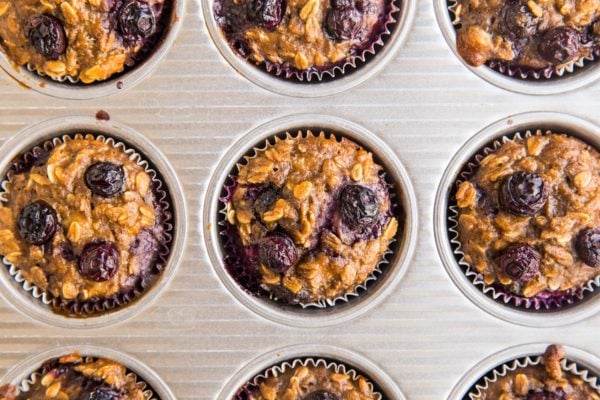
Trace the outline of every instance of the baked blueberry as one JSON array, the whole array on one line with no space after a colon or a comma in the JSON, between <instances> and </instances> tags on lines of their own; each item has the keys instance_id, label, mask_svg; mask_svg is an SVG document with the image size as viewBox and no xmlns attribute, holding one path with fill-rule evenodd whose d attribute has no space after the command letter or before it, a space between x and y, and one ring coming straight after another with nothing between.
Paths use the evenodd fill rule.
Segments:
<instances>
[{"instance_id":1,"label":"baked blueberry","mask_svg":"<svg viewBox=\"0 0 600 400\"><path fill-rule=\"evenodd\" d=\"M510 0L505 2L502 12L502 19L506 34L513 39L525 39L530 37L537 33L540 19L533 15L525 0Z\"/></svg>"},{"instance_id":2,"label":"baked blueberry","mask_svg":"<svg viewBox=\"0 0 600 400\"><path fill-rule=\"evenodd\" d=\"M297 259L297 249L292 239L287 235L283 233L277 233L262 239L258 244L258 253L260 262L273 271L283 274L293 266Z\"/></svg>"},{"instance_id":3,"label":"baked blueberry","mask_svg":"<svg viewBox=\"0 0 600 400\"><path fill-rule=\"evenodd\" d=\"M254 211L259 217L272 208L279 195L279 190L274 184L270 184L265 186L260 189L256 198L254 202Z\"/></svg>"},{"instance_id":4,"label":"baked blueberry","mask_svg":"<svg viewBox=\"0 0 600 400\"><path fill-rule=\"evenodd\" d=\"M512 174L506 179L501 187L499 197L500 203L504 210L516 215L525 216L532 216L538 214L541 210L546 202L548 195L543 179L538 175L521 171Z\"/></svg>"},{"instance_id":5,"label":"baked blueberry","mask_svg":"<svg viewBox=\"0 0 600 400\"><path fill-rule=\"evenodd\" d=\"M530 390L527 395L526 400L566 400L566 394L561 388L554 390Z\"/></svg>"},{"instance_id":6,"label":"baked blueberry","mask_svg":"<svg viewBox=\"0 0 600 400\"><path fill-rule=\"evenodd\" d=\"M352 7L331 9L327 12L325 28L328 34L336 41L343 41L352 40L360 30L363 22L363 17L359 11Z\"/></svg>"},{"instance_id":7,"label":"baked blueberry","mask_svg":"<svg viewBox=\"0 0 600 400\"><path fill-rule=\"evenodd\" d=\"M538 50L541 56L546 60L554 64L562 64L572 60L578 55L580 44L580 36L579 32L572 28L567 26L559 26L546 31L542 37L538 46Z\"/></svg>"},{"instance_id":8,"label":"baked blueberry","mask_svg":"<svg viewBox=\"0 0 600 400\"><path fill-rule=\"evenodd\" d=\"M364 186L358 185L347 185L342 191L340 195L340 205L342 218L345 224L352 228L357 228L370 225L374 222L379 214L380 203L375 193L370 189Z\"/></svg>"},{"instance_id":9,"label":"baked blueberry","mask_svg":"<svg viewBox=\"0 0 600 400\"><path fill-rule=\"evenodd\" d=\"M109 162L100 162L92 165L85 171L85 182L88 188L95 194L105 197L111 197L119 195L124 191L125 177L125 172L122 166Z\"/></svg>"},{"instance_id":10,"label":"baked blueberry","mask_svg":"<svg viewBox=\"0 0 600 400\"><path fill-rule=\"evenodd\" d=\"M98 282L103 282L112 278L117 272L119 265L119 254L114 244L109 242L100 241L87 244L83 249L78 265L80 274L90 280Z\"/></svg>"},{"instance_id":11,"label":"baked blueberry","mask_svg":"<svg viewBox=\"0 0 600 400\"><path fill-rule=\"evenodd\" d=\"M282 19L284 10L284 4L283 0L252 0L251 7L251 20L268 30L273 30L278 26Z\"/></svg>"},{"instance_id":12,"label":"baked blueberry","mask_svg":"<svg viewBox=\"0 0 600 400\"><path fill-rule=\"evenodd\" d=\"M600 229L596 228L588 228L583 230L577 235L575 248L576 248L577 253L584 263L592 267L600 267Z\"/></svg>"},{"instance_id":13,"label":"baked blueberry","mask_svg":"<svg viewBox=\"0 0 600 400\"><path fill-rule=\"evenodd\" d=\"M133 42L135 42L148 37L154 33L156 25L156 18L148 3L137 0L127 0L120 9L118 14L119 28L121 33L126 40Z\"/></svg>"},{"instance_id":14,"label":"baked blueberry","mask_svg":"<svg viewBox=\"0 0 600 400\"><path fill-rule=\"evenodd\" d=\"M339 400L339 397L335 394L328 391L323 390L320 390L309 393L301 400Z\"/></svg>"},{"instance_id":15,"label":"baked blueberry","mask_svg":"<svg viewBox=\"0 0 600 400\"><path fill-rule=\"evenodd\" d=\"M83 394L80 398L80 400L123 400L124 398L118 391L111 387L107 385L99 385L90 391Z\"/></svg>"},{"instance_id":16,"label":"baked blueberry","mask_svg":"<svg viewBox=\"0 0 600 400\"><path fill-rule=\"evenodd\" d=\"M514 244L505 249L500 258L500 265L502 269L508 276L517 281L526 282L530 280L538 273L540 265L540 254L530 246L525 244Z\"/></svg>"},{"instance_id":17,"label":"baked blueberry","mask_svg":"<svg viewBox=\"0 0 600 400\"><path fill-rule=\"evenodd\" d=\"M37 14L30 17L28 25L28 37L31 44L42 56L49 60L56 60L65 53L67 46L67 37L62 22L57 18L51 15L45 14Z\"/></svg>"},{"instance_id":18,"label":"baked blueberry","mask_svg":"<svg viewBox=\"0 0 600 400\"><path fill-rule=\"evenodd\" d=\"M38 200L28 204L22 209L17 221L18 232L22 239L28 243L35 245L41 245L51 240L56 232L58 224L58 219L55 210L49 204L42 200Z\"/></svg>"}]
</instances>

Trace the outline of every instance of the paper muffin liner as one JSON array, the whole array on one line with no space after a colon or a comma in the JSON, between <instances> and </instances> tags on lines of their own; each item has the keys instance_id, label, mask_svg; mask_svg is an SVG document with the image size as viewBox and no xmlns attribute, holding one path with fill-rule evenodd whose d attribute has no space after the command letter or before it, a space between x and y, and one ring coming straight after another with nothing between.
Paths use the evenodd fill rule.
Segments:
<instances>
[{"instance_id":1,"label":"paper muffin liner","mask_svg":"<svg viewBox=\"0 0 600 400\"><path fill-rule=\"evenodd\" d=\"M69 140L91 138L107 144L129 155L129 159L136 162L151 177L151 187L155 196L155 206L160 212L156 214L163 217L157 222L162 228L163 240L157 253L157 260L149 272L154 277L148 282L142 279L129 291L112 295L106 298L94 298L83 301L77 299L69 300L54 296L26 280L19 267L11 263L4 257L2 261L15 281L20 284L25 291L30 293L32 297L40 301L51 308L53 312L79 318L91 317L118 309L140 299L149 288L154 284L165 268L172 246L174 228L170 195L162 180L161 176L143 156L126 144L115 139L101 134L85 134L77 133L58 136L46 141L22 154L14 161L5 178L0 184L0 202L4 203L8 201L8 185L15 173L15 166L27 161L34 157L32 153L40 149L49 151Z\"/></svg>"},{"instance_id":2,"label":"paper muffin liner","mask_svg":"<svg viewBox=\"0 0 600 400\"><path fill-rule=\"evenodd\" d=\"M378 32L366 43L355 49L357 54L351 55L338 63L325 67L313 67L303 70L298 69L284 63L280 63L272 62L266 59L258 64L250 58L250 55L244 56L234 48L225 34L225 38L229 45L237 56L267 72L283 79L296 81L300 83L306 83L328 81L335 79L338 75L341 76L351 72L359 68L366 63L374 56L379 48L383 47L390 36L395 25L398 21L396 16L403 6L402 0L389 0L386 4L385 15L375 28Z\"/></svg>"},{"instance_id":3,"label":"paper muffin liner","mask_svg":"<svg viewBox=\"0 0 600 400\"><path fill-rule=\"evenodd\" d=\"M467 395L469 400L477 400L483 398L482 395L488 390L489 386L508 374L515 371L520 368L524 368L532 366L537 366L542 364L543 355L529 356L520 358L507 362L496 367L480 378L479 381L472 386ZM578 377L600 393L600 387L597 376L582 365L565 358L561 363L562 370Z\"/></svg>"},{"instance_id":4,"label":"paper muffin liner","mask_svg":"<svg viewBox=\"0 0 600 400\"><path fill-rule=\"evenodd\" d=\"M348 375L353 381L357 381L360 375L366 378L369 387L373 394L374 400L381 400L385 398L379 391L370 378L366 375L358 372L352 367L335 360L320 358L307 357L305 358L297 358L281 362L273 366L268 368L261 373L257 375L251 380L239 389L238 394L231 400L251 400L254 398L252 394L255 390L259 388L261 382L269 378L278 376L285 373L289 369L293 369L301 366L310 367L324 367L337 373Z\"/></svg>"},{"instance_id":5,"label":"paper muffin liner","mask_svg":"<svg viewBox=\"0 0 600 400\"><path fill-rule=\"evenodd\" d=\"M590 63L596 60L600 55L600 45L594 45L590 40L589 45L591 51L589 55L580 58L568 64L560 66L550 66L543 68L534 68L513 64L504 60L491 60L486 63L486 66L504 75L525 80L547 80L553 78L557 79L583 68ZM458 0L448 0L448 9L451 19L452 24L456 30L460 22L456 13L456 9L458 5Z\"/></svg>"},{"instance_id":6,"label":"paper muffin liner","mask_svg":"<svg viewBox=\"0 0 600 400\"><path fill-rule=\"evenodd\" d=\"M145 400L161 400L154 392L153 388L145 381L127 367L127 377L135 380L135 384L142 392ZM17 390L17 395L29 392L32 386L36 384L42 377L42 366L25 378L19 384L15 386ZM102 357L89 357L85 357L85 362L94 362Z\"/></svg>"},{"instance_id":7,"label":"paper muffin liner","mask_svg":"<svg viewBox=\"0 0 600 400\"><path fill-rule=\"evenodd\" d=\"M236 165L226 181L219 199L222 205L218 217L219 234L222 240L223 256L226 270L243 289L250 295L266 298L271 301L285 305L298 306L304 309L323 309L343 303L348 303L354 298L358 297L367 290L371 283L375 281L386 271L390 256L394 253L398 234L404 230L404 212L397 202L398 195L389 181L385 172L381 173L380 177L387 186L391 203L391 217L395 217L399 224L397 236L390 242L387 250L370 275L361 283L355 286L352 291L331 299L323 299L319 301L307 303L301 302L291 304L283 299L279 298L273 293L262 288L259 274L249 268L248 264L243 261L247 256L240 241L235 225L230 224L227 218L227 206L237 186L237 171L260 151L264 151L279 140L288 139L303 138L314 134L309 130L298 130L295 136L288 132L278 135L274 135L265 141L264 146L260 147L254 146ZM345 135L335 133L329 133L339 140Z\"/></svg>"},{"instance_id":8,"label":"paper muffin liner","mask_svg":"<svg viewBox=\"0 0 600 400\"><path fill-rule=\"evenodd\" d=\"M535 131L528 130L523 133L517 132L509 136L502 136L485 146L468 161L459 174L451 191L448 204L447 217L450 242L455 258L468 279L486 295L499 303L530 311L549 310L557 310L563 307L575 305L591 295L600 285L600 273L596 278L589 281L581 287L562 291L544 291L531 298L522 297L511 292L498 282L489 285L484 282L483 275L470 266L465 260L464 255L461 249L462 245L459 238L458 226L459 210L455 198L456 189L464 181L468 180L476 171L481 161L488 155L497 151L503 144L515 140L523 140L529 137L549 134L554 132L549 130L543 131L539 129Z\"/></svg>"}]
</instances>

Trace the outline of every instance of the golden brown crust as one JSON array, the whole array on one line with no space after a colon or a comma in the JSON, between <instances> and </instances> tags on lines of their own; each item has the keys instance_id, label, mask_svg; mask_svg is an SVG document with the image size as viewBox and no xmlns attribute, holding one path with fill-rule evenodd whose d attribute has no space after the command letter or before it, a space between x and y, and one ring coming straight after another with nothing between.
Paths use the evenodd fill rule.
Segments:
<instances>
[{"instance_id":1,"label":"golden brown crust","mask_svg":"<svg viewBox=\"0 0 600 400\"><path fill-rule=\"evenodd\" d=\"M255 244L270 232L282 229L292 238L300 254L298 263L281 276L260 263L259 267L263 285L269 287L283 287L308 302L335 298L353 290L371 274L383 257L398 229L398 220L390 215L392 206L387 187L381 176L382 167L374 163L372 154L347 139L337 140L333 135L328 137L323 133L317 137L309 133L307 137L289 138L268 146L266 150L260 150L240 168L236 188L227 207L228 221L235 226L244 247ZM330 226L332 207L336 208L336 199L342 188L350 183L355 183L372 189L380 199L380 233L375 237L357 238L348 233ZM254 201L247 193L257 186L270 184L280 189L280 194L272 206L260 216L255 214Z\"/></svg>"},{"instance_id":2,"label":"golden brown crust","mask_svg":"<svg viewBox=\"0 0 600 400\"><path fill-rule=\"evenodd\" d=\"M578 256L574 244L577 235L583 228L600 226L600 156L595 149L575 138L553 133L543 135L539 133L524 140L516 139L504 144L497 150L483 159L474 175L458 187L456 198L459 211L458 224L459 238L466 262L483 275L485 283L489 285L496 283L509 287L514 281L499 267L498 254L512 244L522 243L530 245L541 254L540 272L531 280L518 289L518 294L530 298L543 291L562 291L581 287L600 274L600 269L586 265ZM539 214L531 217L513 215L499 207L498 192L504 178L517 171L533 172L541 176L549 193L548 200Z\"/></svg>"},{"instance_id":3,"label":"golden brown crust","mask_svg":"<svg viewBox=\"0 0 600 400\"><path fill-rule=\"evenodd\" d=\"M318 391L326 391L333 394L341 400L374 400L375 396L373 392L372 387L364 377L359 375L357 379L353 379L350 375L343 373L339 373L329 368L322 366L299 366L294 368L288 368L284 373L277 377L270 377L261 382L258 389L256 400L295 400L300 398L304 398L311 393Z\"/></svg>"},{"instance_id":4,"label":"golden brown crust","mask_svg":"<svg viewBox=\"0 0 600 400\"><path fill-rule=\"evenodd\" d=\"M109 0L74 0L64 1L50 0L46 1L32 0L0 0L0 49L6 52L12 61L19 66L30 65L38 71L55 79L69 77L87 84L105 80L116 74L123 72L125 68L136 63L135 56L142 50L143 41L132 44L126 43L116 29L115 13L109 9L117 1ZM37 14L46 14L54 16L63 22L68 41L67 51L56 60L49 60L37 52L28 39L27 28L30 17ZM161 7L165 0L147 0L149 5L154 8Z\"/></svg>"},{"instance_id":5,"label":"golden brown crust","mask_svg":"<svg viewBox=\"0 0 600 400\"><path fill-rule=\"evenodd\" d=\"M536 399L550 398L555 399L578 400L600 400L600 394L578 376L563 370L562 363L566 356L564 348L558 345L550 345L544 355L542 364L519 367L515 370L508 373L489 385L486 390L482 391L478 396L474 397L475 400L525 400L536 393L549 393L554 394L558 397L536 397Z\"/></svg>"},{"instance_id":6,"label":"golden brown crust","mask_svg":"<svg viewBox=\"0 0 600 400\"><path fill-rule=\"evenodd\" d=\"M43 165L35 166L28 172L13 173L7 186L6 201L0 207L0 253L21 271L26 280L57 298L85 300L93 298L106 298L117 293L124 287L131 284L131 278L140 274L140 255L129 251L142 230L154 228L157 223L154 192L151 187L151 178L145 170L120 149L89 136L69 139L52 150L48 159ZM78 273L77 259L65 259L60 247L67 243L71 246L74 254L79 255L87 243L99 240L113 242L119 252L120 264L114 277L104 282L96 282L87 279ZM20 210L28 204L40 199L51 205L57 214L60 225L49 246L44 247L30 244L21 239L16 223ZM84 180L84 173L90 165L102 161L107 161L124 166L126 181L124 194L109 198L92 195ZM45 248L51 249L49 255Z\"/></svg>"}]
</instances>

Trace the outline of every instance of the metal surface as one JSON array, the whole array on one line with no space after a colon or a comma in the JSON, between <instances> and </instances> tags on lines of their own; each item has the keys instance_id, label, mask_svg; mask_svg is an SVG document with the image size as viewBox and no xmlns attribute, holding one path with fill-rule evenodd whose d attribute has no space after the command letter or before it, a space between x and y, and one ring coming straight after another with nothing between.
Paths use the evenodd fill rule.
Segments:
<instances>
[{"instance_id":1,"label":"metal surface","mask_svg":"<svg viewBox=\"0 0 600 400\"><path fill-rule=\"evenodd\" d=\"M222 57L208 36L198 2L189 1L180 36L154 73L136 87L114 96L92 101L59 101L20 87L7 77L0 76L0 137L7 138L26 126L54 117L82 114L93 117L100 108L108 111L111 117L139 131L158 147L173 166L182 183L188 206L190 229L184 259L167 291L150 308L123 324L99 329L76 331L44 326L17 312L7 302L0 302L0 374L21 360L52 345L94 343L130 353L158 372L179 399L215 399L232 375L251 360L275 348L304 343L330 344L358 352L383 368L410 400L443 400L468 369L492 353L518 344L536 341L566 343L599 355L597 333L600 328L600 315L559 328L540 329L517 326L488 315L466 298L450 280L435 250L432 218L435 193L449 160L471 136L494 121L520 112L542 110L567 112L600 124L598 112L599 84L565 94L549 96L525 96L498 89L475 76L454 56L437 27L432 1L420 0L415 21L406 43L380 73L358 87L334 96L306 99L286 97L263 90L236 73ZM292 328L266 321L245 308L227 291L212 268L200 233L202 208L208 180L229 147L256 126L285 115L316 112L343 117L372 131L396 153L412 180L417 198L420 224L416 252L402 281L377 307L351 322L325 328Z\"/></svg>"}]
</instances>

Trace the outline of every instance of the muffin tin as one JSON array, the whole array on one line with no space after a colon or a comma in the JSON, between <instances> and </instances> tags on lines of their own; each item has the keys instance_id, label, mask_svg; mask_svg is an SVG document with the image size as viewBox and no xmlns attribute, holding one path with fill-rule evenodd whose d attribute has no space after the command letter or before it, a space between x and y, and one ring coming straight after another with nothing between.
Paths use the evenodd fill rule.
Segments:
<instances>
[{"instance_id":1,"label":"muffin tin","mask_svg":"<svg viewBox=\"0 0 600 400\"><path fill-rule=\"evenodd\" d=\"M598 82L566 94L538 97L515 94L495 87L469 73L445 43L436 20L433 1L415 2L416 17L403 45L380 71L361 85L332 96L307 99L274 94L255 85L231 68L211 39L202 17L200 1L188 1L180 33L170 52L152 74L137 87L104 99L79 102L50 98L20 86L2 74L0 81L0 137L5 141L23 128L47 119L83 115L93 119L100 109L140 132L164 154L182 185L181 199L187 204L189 230L180 265L168 288L151 305L124 322L83 330L67 329L40 323L14 310L10 302L0 301L0 374L50 346L68 345L80 348L89 343L130 353L155 370L179 399L215 399L241 368L257 357L288 346L305 343L332 345L355 352L380 367L410 400L445 400L467 371L490 354L518 344L538 341L563 343L598 355L597 334L600 318L597 314L582 321L571 321L554 330L516 325L484 313L453 285L435 248L433 216L435 192L446 168L463 143L492 122L504 118L505 124L514 124L517 119L510 117L526 111L561 111L598 125ZM204 219L204 204L212 176L223 173L218 167L234 144L258 126L297 113L318 113L342 118L367 130L385 144L404 167L414 187L418 220L414 254L404 276L376 306L353 319L331 326L290 327L263 319L241 304L223 285L213 267L203 235L211 221Z\"/></svg>"}]
</instances>

